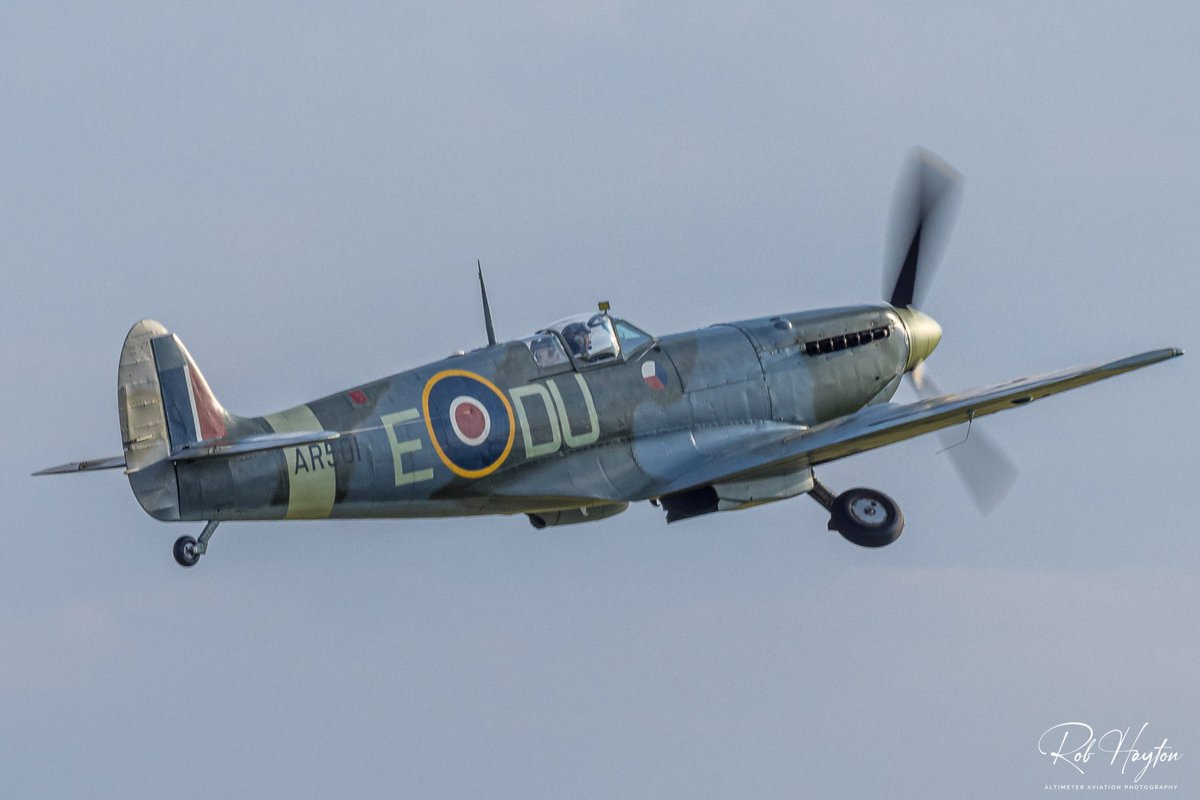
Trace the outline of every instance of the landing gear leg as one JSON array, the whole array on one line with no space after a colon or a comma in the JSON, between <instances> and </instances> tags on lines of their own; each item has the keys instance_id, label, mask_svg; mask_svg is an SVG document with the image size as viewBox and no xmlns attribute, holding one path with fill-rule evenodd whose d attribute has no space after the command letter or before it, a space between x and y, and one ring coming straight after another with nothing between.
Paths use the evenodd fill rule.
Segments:
<instances>
[{"instance_id":1,"label":"landing gear leg","mask_svg":"<svg viewBox=\"0 0 1200 800\"><path fill-rule=\"evenodd\" d=\"M219 521L214 520L207 523L198 539L188 536L182 536L175 543L173 549L173 555L178 564L184 567L194 566L206 551L208 542L219 525Z\"/></svg>"},{"instance_id":2,"label":"landing gear leg","mask_svg":"<svg viewBox=\"0 0 1200 800\"><path fill-rule=\"evenodd\" d=\"M836 499L835 495L824 485L817 480L814 475L812 489L808 492L809 496L827 511L832 511L833 505Z\"/></svg>"},{"instance_id":3,"label":"landing gear leg","mask_svg":"<svg viewBox=\"0 0 1200 800\"><path fill-rule=\"evenodd\" d=\"M867 548L878 548L894 542L904 529L904 517L898 505L884 493L868 488L854 488L835 496L828 488L814 479L813 489L808 494L830 513L828 528L839 533L850 542Z\"/></svg>"}]
</instances>

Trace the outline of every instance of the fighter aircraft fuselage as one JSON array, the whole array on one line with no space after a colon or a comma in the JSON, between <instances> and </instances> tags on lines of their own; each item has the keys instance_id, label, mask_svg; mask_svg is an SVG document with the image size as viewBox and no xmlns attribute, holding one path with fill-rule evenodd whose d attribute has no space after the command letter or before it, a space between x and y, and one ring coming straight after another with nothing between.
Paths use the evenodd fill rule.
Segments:
<instances>
[{"instance_id":1,"label":"fighter aircraft fuselage","mask_svg":"<svg viewBox=\"0 0 1200 800\"><path fill-rule=\"evenodd\" d=\"M661 452L663 439L647 434L716 432L725 427L777 422L808 426L857 411L865 405L890 400L907 366L910 339L899 314L889 306L863 306L786 314L718 325L646 341L629 351L592 364L573 359L551 366L539 366L522 340L461 354L263 417L237 418L227 437L321 429L338 433L337 438L223 458L175 462L174 474L131 475L139 500L164 496L161 485L143 493L138 485L175 480L178 505L142 503L154 517L173 520L260 520L290 518L406 517L529 512L588 507L599 497L647 500L679 454ZM546 488L565 485L577 490L570 496Z\"/></svg>"}]
</instances>

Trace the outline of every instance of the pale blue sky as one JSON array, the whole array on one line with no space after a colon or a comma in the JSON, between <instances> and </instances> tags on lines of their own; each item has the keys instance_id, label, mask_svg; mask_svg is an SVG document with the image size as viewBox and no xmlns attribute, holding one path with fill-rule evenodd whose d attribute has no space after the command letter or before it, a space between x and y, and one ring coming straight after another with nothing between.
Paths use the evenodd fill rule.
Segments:
<instances>
[{"instance_id":1,"label":"pale blue sky","mask_svg":"<svg viewBox=\"0 0 1200 800\"><path fill-rule=\"evenodd\" d=\"M1167 737L1184 755L1152 778L1200 792L1198 568L1195 300L1200 297L1200 13L1193 4L652 5L607 3L320 7L23 4L0 7L0 259L5 273L2 400L13 445L2 462L6 551L0 563L0 795L7 797L878 797L1046 797L1043 786L1079 778L1036 754L1041 731L1069 719ZM201 566L186 572L171 561L170 542L197 526L159 524L141 512L120 473L32 480L29 471L65 460L120 452L114 377L122 337L135 320L153 316L180 334L224 403L237 413L262 414L483 343L473 265L483 259L499 335L512 338L604 298L635 323L659 334L746 316L879 299L888 207L905 155L919 143L964 173L963 204L926 307L946 332L929 368L947 390L1174 345L1193 355L983 422L1023 469L1010 498L986 519L975 511L931 437L828 466L819 476L836 489L875 485L900 501L909 523L897 545L870 553L824 531L825 515L807 498L668 526L648 504L596 525L536 532L522 519L224 525ZM1117 771L1096 765L1087 780L1120 782Z\"/></svg>"}]
</instances>

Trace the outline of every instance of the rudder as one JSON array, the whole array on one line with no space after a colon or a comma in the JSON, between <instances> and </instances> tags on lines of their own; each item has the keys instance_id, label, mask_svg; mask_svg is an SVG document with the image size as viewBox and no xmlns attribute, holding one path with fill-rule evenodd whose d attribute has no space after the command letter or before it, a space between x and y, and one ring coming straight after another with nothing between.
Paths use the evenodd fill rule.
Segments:
<instances>
[{"instance_id":1,"label":"rudder","mask_svg":"<svg viewBox=\"0 0 1200 800\"><path fill-rule=\"evenodd\" d=\"M159 519L177 520L180 513L176 473L170 455L199 441L226 438L234 419L219 403L181 341L157 321L143 320L134 325L125 339L118 370L118 405L127 472L134 494L146 512Z\"/></svg>"}]
</instances>

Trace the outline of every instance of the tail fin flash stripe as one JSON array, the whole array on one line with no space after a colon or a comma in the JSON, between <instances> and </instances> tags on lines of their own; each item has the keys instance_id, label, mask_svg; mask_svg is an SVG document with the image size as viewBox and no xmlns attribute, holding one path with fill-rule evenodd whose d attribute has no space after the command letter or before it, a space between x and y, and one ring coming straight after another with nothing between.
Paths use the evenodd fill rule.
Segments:
<instances>
[{"instance_id":1,"label":"tail fin flash stripe","mask_svg":"<svg viewBox=\"0 0 1200 800\"><path fill-rule=\"evenodd\" d=\"M224 411L216 400L203 376L189 358L187 369L195 419L202 440L224 439L228 434Z\"/></svg>"},{"instance_id":2,"label":"tail fin flash stripe","mask_svg":"<svg viewBox=\"0 0 1200 800\"><path fill-rule=\"evenodd\" d=\"M153 341L157 362L159 381L172 451L176 450L198 441L198 426L191 395L191 386L183 366L164 368L161 342L161 338Z\"/></svg>"},{"instance_id":3,"label":"tail fin flash stripe","mask_svg":"<svg viewBox=\"0 0 1200 800\"><path fill-rule=\"evenodd\" d=\"M172 451L177 451L199 441L223 438L227 435L227 414L214 397L207 383L178 338L172 334L152 339L152 344Z\"/></svg>"}]
</instances>

